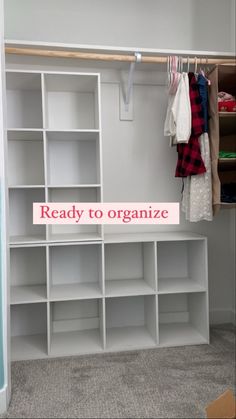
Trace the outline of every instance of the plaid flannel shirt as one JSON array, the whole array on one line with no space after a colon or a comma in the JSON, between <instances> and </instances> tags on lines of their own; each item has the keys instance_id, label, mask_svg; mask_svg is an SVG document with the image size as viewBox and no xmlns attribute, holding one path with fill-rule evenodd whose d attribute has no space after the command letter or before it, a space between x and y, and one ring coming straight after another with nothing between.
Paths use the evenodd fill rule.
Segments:
<instances>
[{"instance_id":1,"label":"plaid flannel shirt","mask_svg":"<svg viewBox=\"0 0 236 419\"><path fill-rule=\"evenodd\" d=\"M176 168L175 177L185 177L205 173L206 169L203 160L202 161L200 146L198 138L204 131L204 118L203 111L201 103L201 98L199 93L199 89L194 73L189 73L189 89L190 99L192 118L192 129L191 136L188 143L185 144L183 143L177 145L178 159Z\"/></svg>"}]
</instances>

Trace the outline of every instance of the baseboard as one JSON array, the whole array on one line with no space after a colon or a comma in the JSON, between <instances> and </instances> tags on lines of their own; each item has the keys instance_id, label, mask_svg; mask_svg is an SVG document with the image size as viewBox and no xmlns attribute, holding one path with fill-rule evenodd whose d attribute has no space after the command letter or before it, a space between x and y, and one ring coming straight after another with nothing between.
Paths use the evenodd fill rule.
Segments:
<instances>
[{"instance_id":1,"label":"baseboard","mask_svg":"<svg viewBox=\"0 0 236 419\"><path fill-rule=\"evenodd\" d=\"M236 324L235 322L236 314L234 310L226 309L213 309L215 310L210 310L209 316L211 325L218 324L231 323Z\"/></svg>"},{"instance_id":2,"label":"baseboard","mask_svg":"<svg viewBox=\"0 0 236 419\"><path fill-rule=\"evenodd\" d=\"M6 412L7 410L7 386L5 385L0 391L0 414L2 414Z\"/></svg>"}]
</instances>

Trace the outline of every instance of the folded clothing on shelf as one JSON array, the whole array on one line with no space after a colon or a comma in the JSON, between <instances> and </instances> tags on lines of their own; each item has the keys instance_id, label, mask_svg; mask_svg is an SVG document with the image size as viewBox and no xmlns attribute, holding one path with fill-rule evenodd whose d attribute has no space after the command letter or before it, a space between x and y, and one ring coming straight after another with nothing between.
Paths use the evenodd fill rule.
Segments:
<instances>
[{"instance_id":1,"label":"folded clothing on shelf","mask_svg":"<svg viewBox=\"0 0 236 419\"><path fill-rule=\"evenodd\" d=\"M221 202L232 203L236 203L236 183L230 183L228 184L222 184L221 187Z\"/></svg>"},{"instance_id":2,"label":"folded clothing on shelf","mask_svg":"<svg viewBox=\"0 0 236 419\"><path fill-rule=\"evenodd\" d=\"M227 158L231 159L232 157L232 159L236 158L236 152L226 151L221 150L220 152L219 150L219 159L225 158L223 159Z\"/></svg>"},{"instance_id":3,"label":"folded clothing on shelf","mask_svg":"<svg viewBox=\"0 0 236 419\"><path fill-rule=\"evenodd\" d=\"M236 101L234 100L230 100L232 101L222 101L218 102L218 108L219 112L236 112Z\"/></svg>"},{"instance_id":4,"label":"folded clothing on shelf","mask_svg":"<svg viewBox=\"0 0 236 419\"><path fill-rule=\"evenodd\" d=\"M220 91L222 92L218 92L218 102L234 101L235 101L235 96L232 95L226 92Z\"/></svg>"}]
</instances>

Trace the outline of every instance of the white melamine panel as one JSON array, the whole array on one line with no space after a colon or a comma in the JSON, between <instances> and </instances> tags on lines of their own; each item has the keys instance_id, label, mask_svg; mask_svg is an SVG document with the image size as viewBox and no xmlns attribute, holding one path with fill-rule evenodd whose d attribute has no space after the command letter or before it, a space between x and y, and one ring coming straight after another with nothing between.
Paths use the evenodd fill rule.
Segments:
<instances>
[{"instance_id":1,"label":"white melamine panel","mask_svg":"<svg viewBox=\"0 0 236 419\"><path fill-rule=\"evenodd\" d=\"M43 143L43 132L11 131L8 134L8 180L9 186L30 185L44 185L44 166Z\"/></svg>"},{"instance_id":2,"label":"white melamine panel","mask_svg":"<svg viewBox=\"0 0 236 419\"><path fill-rule=\"evenodd\" d=\"M29 242L37 242L45 239L45 226L41 225L33 225L33 202L45 202L45 196L44 189L11 189L9 192L10 220L9 226L10 240L11 243Z\"/></svg>"},{"instance_id":3,"label":"white melamine panel","mask_svg":"<svg viewBox=\"0 0 236 419\"><path fill-rule=\"evenodd\" d=\"M94 135L93 139L89 140L79 134L75 137L75 133L68 133L63 133L52 133L47 133L48 173L48 185L61 185L98 184L100 183L99 170L99 155L97 152L97 146L96 141L98 141L98 136Z\"/></svg>"},{"instance_id":4,"label":"white melamine panel","mask_svg":"<svg viewBox=\"0 0 236 419\"><path fill-rule=\"evenodd\" d=\"M98 105L97 96L95 92L97 88L98 77L95 75L78 75L56 74L45 74L45 86L46 126L50 129L95 129L100 127L97 124Z\"/></svg>"},{"instance_id":5,"label":"white melamine panel","mask_svg":"<svg viewBox=\"0 0 236 419\"><path fill-rule=\"evenodd\" d=\"M11 307L11 327L12 343L11 348L12 356L12 360L19 360L39 358L45 357L47 354L47 305L42 303L37 304L15 305Z\"/></svg>"},{"instance_id":6,"label":"white melamine panel","mask_svg":"<svg viewBox=\"0 0 236 419\"><path fill-rule=\"evenodd\" d=\"M105 290L106 296L140 295L151 294L155 292L156 288L155 262L154 243L118 243L114 244L105 244Z\"/></svg>"},{"instance_id":7,"label":"white melamine panel","mask_svg":"<svg viewBox=\"0 0 236 419\"><path fill-rule=\"evenodd\" d=\"M97 298L102 296L102 272L101 268L102 254L102 244L84 244L86 245L58 246L50 246L49 254L50 274L50 300L58 300L92 298Z\"/></svg>"},{"instance_id":8,"label":"white melamine panel","mask_svg":"<svg viewBox=\"0 0 236 419\"><path fill-rule=\"evenodd\" d=\"M101 300L94 299L92 300L59 302L50 303L52 308L51 313L52 318L51 323L52 332L51 339L51 355L56 356L72 354L87 353L101 351L103 347L103 337L100 325L103 324L103 314Z\"/></svg>"},{"instance_id":9,"label":"white melamine panel","mask_svg":"<svg viewBox=\"0 0 236 419\"><path fill-rule=\"evenodd\" d=\"M156 296L138 296L134 297L108 298L106 300L106 316L107 338L107 350L126 349L140 347L150 347L155 345L157 338L156 315L156 304L155 302Z\"/></svg>"},{"instance_id":10,"label":"white melamine panel","mask_svg":"<svg viewBox=\"0 0 236 419\"><path fill-rule=\"evenodd\" d=\"M167 242L157 243L157 258L158 280L158 289L159 293L188 292L206 290L207 286L206 257L206 240L190 240L192 241Z\"/></svg>"},{"instance_id":11,"label":"white melamine panel","mask_svg":"<svg viewBox=\"0 0 236 419\"><path fill-rule=\"evenodd\" d=\"M185 293L179 294L159 295L159 339L160 345L166 346L185 345L189 344L208 343L209 339L208 320L208 309L207 292L200 292L198 293Z\"/></svg>"},{"instance_id":12,"label":"white melamine panel","mask_svg":"<svg viewBox=\"0 0 236 419\"><path fill-rule=\"evenodd\" d=\"M10 251L10 261L11 259L10 268L11 294L11 304L27 303L45 300L47 296L46 287L46 247L30 247L28 248L12 248Z\"/></svg>"},{"instance_id":13,"label":"white melamine panel","mask_svg":"<svg viewBox=\"0 0 236 419\"><path fill-rule=\"evenodd\" d=\"M95 240L101 239L101 228L96 225L80 225L76 224L74 225L53 225L49 226L49 239L54 241L58 241ZM49 188L49 202L99 202L101 194L100 193L100 188L89 187L85 188Z\"/></svg>"},{"instance_id":14,"label":"white melamine panel","mask_svg":"<svg viewBox=\"0 0 236 419\"><path fill-rule=\"evenodd\" d=\"M41 80L40 74L10 72L6 74L7 96L7 124L8 128L42 128L42 103Z\"/></svg>"}]
</instances>

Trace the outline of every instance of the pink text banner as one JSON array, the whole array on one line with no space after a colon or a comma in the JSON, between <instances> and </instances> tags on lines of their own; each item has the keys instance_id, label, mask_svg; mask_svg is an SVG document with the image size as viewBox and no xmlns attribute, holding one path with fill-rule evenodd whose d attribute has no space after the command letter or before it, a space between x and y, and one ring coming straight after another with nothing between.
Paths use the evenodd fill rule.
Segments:
<instances>
[{"instance_id":1,"label":"pink text banner","mask_svg":"<svg viewBox=\"0 0 236 419\"><path fill-rule=\"evenodd\" d=\"M96 203L54 203L33 203L33 223L37 224L120 224L179 224L179 203Z\"/></svg>"}]
</instances>

